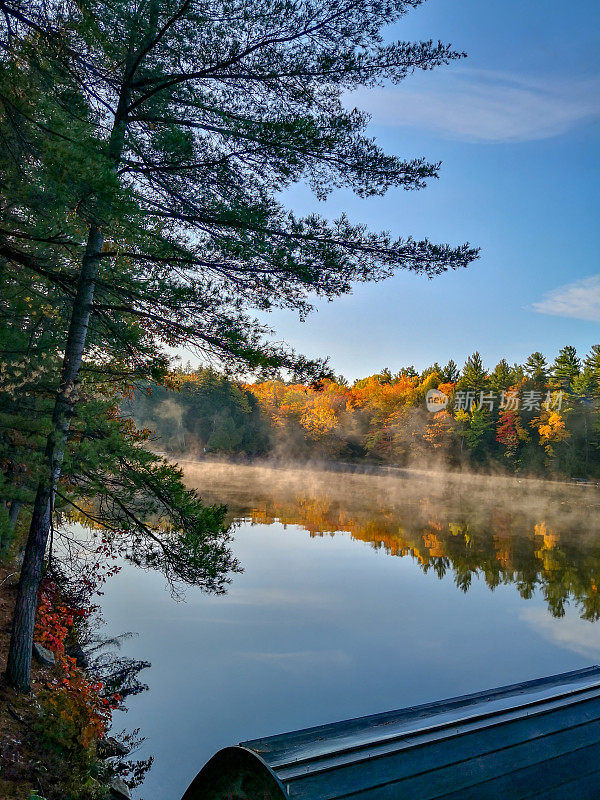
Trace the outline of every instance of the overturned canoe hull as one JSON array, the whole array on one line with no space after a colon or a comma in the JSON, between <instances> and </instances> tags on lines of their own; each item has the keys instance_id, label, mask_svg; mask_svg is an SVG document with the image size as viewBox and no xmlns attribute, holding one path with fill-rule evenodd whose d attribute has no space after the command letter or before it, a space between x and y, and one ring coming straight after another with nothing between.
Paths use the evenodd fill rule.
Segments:
<instances>
[{"instance_id":1,"label":"overturned canoe hull","mask_svg":"<svg viewBox=\"0 0 600 800\"><path fill-rule=\"evenodd\" d=\"M600 666L451 699L245 742L219 752L206 764L184 795L183 800L351 800L473 800L478 799L598 800L600 796Z\"/></svg>"}]
</instances>

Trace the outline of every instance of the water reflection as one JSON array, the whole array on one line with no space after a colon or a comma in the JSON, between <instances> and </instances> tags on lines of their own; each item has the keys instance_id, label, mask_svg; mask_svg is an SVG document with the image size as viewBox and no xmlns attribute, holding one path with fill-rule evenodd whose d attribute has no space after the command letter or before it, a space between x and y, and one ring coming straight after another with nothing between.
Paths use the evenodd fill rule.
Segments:
<instances>
[{"instance_id":1,"label":"water reflection","mask_svg":"<svg viewBox=\"0 0 600 800\"><path fill-rule=\"evenodd\" d=\"M553 617L563 617L567 603L574 603L582 619L593 621L600 619L600 492L594 487L464 476L434 475L418 472L395 475L363 475L305 470L267 470L256 466L188 465L189 478L207 496L229 503L231 516L257 524L299 525L313 537L349 533L351 537L393 556L412 558L425 573L433 572L440 578L452 573L456 586L466 593L476 575L482 577L491 591L501 584L513 584L522 598L529 599L539 589Z\"/></svg>"},{"instance_id":2,"label":"water reflection","mask_svg":"<svg viewBox=\"0 0 600 800\"><path fill-rule=\"evenodd\" d=\"M599 495L597 489L511 481L458 479L414 473L403 477L375 477L315 471L185 463L187 479L206 499L229 503L231 518L239 520L232 546L244 572L234 575L226 594L218 597L190 588L184 602L176 602L159 573L142 571L126 562L101 601L110 634L133 629L141 634L127 645L129 655L153 662L147 678L151 691L131 700L127 724L141 728L148 741L138 757L157 756L139 798L179 798L202 764L220 748L244 740L462 694L587 666L600 657L600 630L596 588L600 560Z\"/></svg>"}]
</instances>

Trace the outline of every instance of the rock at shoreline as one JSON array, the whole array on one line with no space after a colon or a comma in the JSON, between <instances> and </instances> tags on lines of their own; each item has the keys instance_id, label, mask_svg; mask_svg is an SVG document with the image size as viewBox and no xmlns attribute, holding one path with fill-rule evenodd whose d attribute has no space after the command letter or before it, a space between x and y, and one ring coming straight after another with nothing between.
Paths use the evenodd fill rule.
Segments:
<instances>
[{"instance_id":1,"label":"rock at shoreline","mask_svg":"<svg viewBox=\"0 0 600 800\"><path fill-rule=\"evenodd\" d=\"M77 644L67 649L66 654L70 657L75 658L77 667L84 669L88 668L89 662L88 658L83 650L80 645Z\"/></svg>"},{"instance_id":2,"label":"rock at shoreline","mask_svg":"<svg viewBox=\"0 0 600 800\"><path fill-rule=\"evenodd\" d=\"M131 800L131 796L129 788L123 780L119 778L115 778L111 781L110 786L111 798L114 798L116 800Z\"/></svg>"},{"instance_id":3,"label":"rock at shoreline","mask_svg":"<svg viewBox=\"0 0 600 800\"><path fill-rule=\"evenodd\" d=\"M34 658L41 664L47 666L54 666L56 662L54 653L38 643L34 643L32 650Z\"/></svg>"},{"instance_id":4,"label":"rock at shoreline","mask_svg":"<svg viewBox=\"0 0 600 800\"><path fill-rule=\"evenodd\" d=\"M98 753L101 758L110 758L118 756L125 756L130 752L130 748L126 745L113 737L107 737L99 741L97 747Z\"/></svg>"}]
</instances>

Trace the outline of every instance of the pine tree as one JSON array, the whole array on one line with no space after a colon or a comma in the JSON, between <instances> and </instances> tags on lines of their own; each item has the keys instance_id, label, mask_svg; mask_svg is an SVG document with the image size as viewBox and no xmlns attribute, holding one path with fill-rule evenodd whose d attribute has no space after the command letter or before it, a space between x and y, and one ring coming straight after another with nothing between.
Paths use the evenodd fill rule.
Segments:
<instances>
[{"instance_id":1,"label":"pine tree","mask_svg":"<svg viewBox=\"0 0 600 800\"><path fill-rule=\"evenodd\" d=\"M495 367L489 378L489 382L492 389L496 392L500 392L507 389L515 384L517 379L514 368L510 367L506 359L502 359Z\"/></svg>"},{"instance_id":2,"label":"pine tree","mask_svg":"<svg viewBox=\"0 0 600 800\"><path fill-rule=\"evenodd\" d=\"M567 391L571 390L571 383L575 377L579 374L581 367L580 359L577 357L576 348L572 346L564 346L559 352L551 368L552 384L555 387Z\"/></svg>"},{"instance_id":3,"label":"pine tree","mask_svg":"<svg viewBox=\"0 0 600 800\"><path fill-rule=\"evenodd\" d=\"M458 381L459 377L459 370L457 365L454 360L450 359L447 364L443 367L441 371L440 376L442 383L454 383Z\"/></svg>"},{"instance_id":4,"label":"pine tree","mask_svg":"<svg viewBox=\"0 0 600 800\"><path fill-rule=\"evenodd\" d=\"M304 179L321 199L334 188L345 185L361 196L384 193L391 185L416 190L437 175L439 165L387 156L365 135L366 115L342 107L343 93L384 80L400 81L416 68L429 69L461 56L448 46L429 42L380 44L379 28L396 20L419 0L349 4L229 2L199 7L194 1L153 0L135 8L126 3L32 4L17 1L2 8L11 27L2 56L15 89L8 128L29 127L30 161L23 201L33 214L24 217L19 208L9 207L0 244L0 255L57 288L70 305L53 408L19 586L7 676L17 688L28 687L34 613L54 498L68 446L86 352L94 352L97 363L109 358L113 374L152 377L165 370L159 344L190 344L232 366L275 369L286 366L299 374L318 374L323 368L264 338L269 333L248 315L247 308L291 307L306 315L313 295L331 298L349 291L354 281L382 279L399 267L431 275L469 264L478 254L469 244L456 247L368 232L343 216L332 223L314 214L301 218L286 211L276 197L291 183ZM34 64L35 80L44 85L42 115L22 109L23 83L30 80L29 65ZM56 205L39 202L48 184L58 196Z\"/></svg>"},{"instance_id":5,"label":"pine tree","mask_svg":"<svg viewBox=\"0 0 600 800\"><path fill-rule=\"evenodd\" d=\"M536 351L529 356L524 366L524 370L527 376L537 385L546 385L548 378L548 370L547 363L542 353L538 351Z\"/></svg>"},{"instance_id":6,"label":"pine tree","mask_svg":"<svg viewBox=\"0 0 600 800\"><path fill-rule=\"evenodd\" d=\"M592 347L584 360L584 367L590 374L595 385L597 394L600 394L600 344L597 344L592 346Z\"/></svg>"},{"instance_id":7,"label":"pine tree","mask_svg":"<svg viewBox=\"0 0 600 800\"><path fill-rule=\"evenodd\" d=\"M487 373L484 367L480 353L477 351L468 357L463 368L459 381L459 387L474 390L482 389L485 385L487 381Z\"/></svg>"},{"instance_id":8,"label":"pine tree","mask_svg":"<svg viewBox=\"0 0 600 800\"><path fill-rule=\"evenodd\" d=\"M472 457L475 461L484 462L489 456L494 440L494 427L489 415L484 409L473 408L472 412L468 416L468 425L464 434L466 443Z\"/></svg>"}]
</instances>

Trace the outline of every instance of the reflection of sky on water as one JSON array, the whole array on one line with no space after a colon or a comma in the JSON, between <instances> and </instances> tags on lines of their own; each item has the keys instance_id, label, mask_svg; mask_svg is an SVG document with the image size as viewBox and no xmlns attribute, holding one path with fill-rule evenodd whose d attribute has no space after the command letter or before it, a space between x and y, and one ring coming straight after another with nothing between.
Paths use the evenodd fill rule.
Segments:
<instances>
[{"instance_id":1,"label":"reflection of sky on water","mask_svg":"<svg viewBox=\"0 0 600 800\"><path fill-rule=\"evenodd\" d=\"M216 749L241 740L446 697L585 666L600 652L600 627L581 619L569 608L564 619L553 619L538 591L529 601L521 599L514 585L499 584L492 592L480 576L475 575L469 592L458 591L451 571L440 580L434 572L425 573L413 557L393 557L347 534L311 538L300 525L242 523L235 535L234 549L245 571L234 577L227 596L211 597L189 589L185 603L173 601L160 576L127 566L112 582L102 602L110 631L137 630L140 637L126 644L126 652L154 663L146 675L151 691L131 700L128 716L115 720L115 726L141 727L148 740L144 754L154 753L157 762L136 797L178 799L197 770Z\"/></svg>"},{"instance_id":2,"label":"reflection of sky on water","mask_svg":"<svg viewBox=\"0 0 600 800\"><path fill-rule=\"evenodd\" d=\"M269 665L275 665L284 671L303 673L308 669L331 667L338 667L348 665L351 661L349 654L341 650L310 650L286 652L240 652L235 655L245 661L256 661Z\"/></svg>"},{"instance_id":3,"label":"reflection of sky on water","mask_svg":"<svg viewBox=\"0 0 600 800\"><path fill-rule=\"evenodd\" d=\"M536 608L524 608L520 615L522 620L530 625L534 634L567 650L589 659L600 659L600 624L591 622L580 618L575 609L568 609L563 618L553 618L544 609Z\"/></svg>"}]
</instances>

